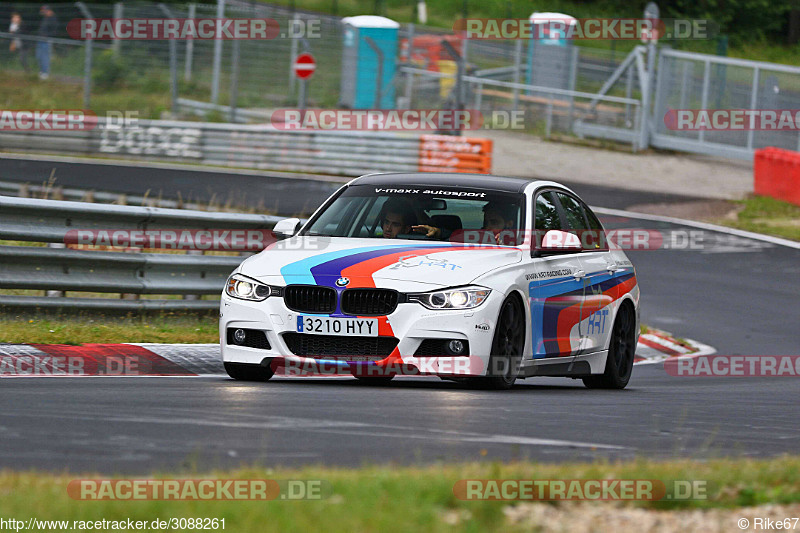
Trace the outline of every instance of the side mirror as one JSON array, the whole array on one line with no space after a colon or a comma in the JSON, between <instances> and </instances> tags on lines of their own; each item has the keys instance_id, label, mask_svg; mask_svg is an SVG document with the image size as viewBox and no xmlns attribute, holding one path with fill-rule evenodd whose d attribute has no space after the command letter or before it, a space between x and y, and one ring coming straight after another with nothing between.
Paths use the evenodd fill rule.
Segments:
<instances>
[{"instance_id":1,"label":"side mirror","mask_svg":"<svg viewBox=\"0 0 800 533\"><path fill-rule=\"evenodd\" d=\"M301 224L300 218L289 218L278 221L273 228L273 232L278 239L284 239L293 236L298 230Z\"/></svg>"},{"instance_id":2,"label":"side mirror","mask_svg":"<svg viewBox=\"0 0 800 533\"><path fill-rule=\"evenodd\" d=\"M579 237L575 234L559 230L550 230L545 233L540 244L535 249L535 254L539 256L544 255L575 253L581 252L583 248Z\"/></svg>"}]
</instances>

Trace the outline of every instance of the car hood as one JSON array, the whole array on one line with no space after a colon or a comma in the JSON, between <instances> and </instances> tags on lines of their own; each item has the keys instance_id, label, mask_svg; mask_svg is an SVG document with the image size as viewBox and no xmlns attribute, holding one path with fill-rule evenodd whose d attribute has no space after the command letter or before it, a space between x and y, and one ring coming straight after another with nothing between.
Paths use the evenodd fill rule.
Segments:
<instances>
[{"instance_id":1,"label":"car hood","mask_svg":"<svg viewBox=\"0 0 800 533\"><path fill-rule=\"evenodd\" d=\"M244 261L240 269L241 273L267 283L279 285L298 284L314 284L336 287L338 280L341 287L347 277L347 287L389 287L404 291L430 289L467 284L489 271L522 261L522 253L518 248L503 246L481 246L444 242L316 237L309 236L293 238L277 242L258 254Z\"/></svg>"}]
</instances>

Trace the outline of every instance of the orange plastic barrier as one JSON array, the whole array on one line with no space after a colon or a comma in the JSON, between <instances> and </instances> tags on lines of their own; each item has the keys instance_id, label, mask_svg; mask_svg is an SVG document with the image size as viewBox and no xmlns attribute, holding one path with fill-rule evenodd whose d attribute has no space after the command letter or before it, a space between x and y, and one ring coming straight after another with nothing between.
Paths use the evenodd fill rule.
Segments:
<instances>
[{"instance_id":1,"label":"orange plastic barrier","mask_svg":"<svg viewBox=\"0 0 800 533\"><path fill-rule=\"evenodd\" d=\"M467 137L457 137L445 135L422 135L420 139L419 154L419 170L425 172L438 172L491 173L492 157L492 141L488 139Z\"/></svg>"},{"instance_id":2,"label":"orange plastic barrier","mask_svg":"<svg viewBox=\"0 0 800 533\"><path fill-rule=\"evenodd\" d=\"M413 63L427 70L434 71L439 71L439 60L453 60L453 58L442 48L441 41L444 40L451 44L460 55L462 51L462 40L460 36L454 35L420 35L413 38L413 48L409 50L408 39L402 39L400 43L400 52L401 60Z\"/></svg>"},{"instance_id":3,"label":"orange plastic barrier","mask_svg":"<svg viewBox=\"0 0 800 533\"><path fill-rule=\"evenodd\" d=\"M754 194L768 196L800 206L800 153L773 147L756 150L754 164Z\"/></svg>"}]
</instances>

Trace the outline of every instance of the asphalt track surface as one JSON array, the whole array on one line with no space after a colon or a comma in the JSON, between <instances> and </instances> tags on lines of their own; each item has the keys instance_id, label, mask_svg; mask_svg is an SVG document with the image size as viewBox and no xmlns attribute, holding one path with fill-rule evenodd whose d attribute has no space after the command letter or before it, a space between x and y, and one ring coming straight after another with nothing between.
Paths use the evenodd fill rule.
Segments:
<instances>
[{"instance_id":1,"label":"asphalt track surface","mask_svg":"<svg viewBox=\"0 0 800 533\"><path fill-rule=\"evenodd\" d=\"M138 195L147 193L151 197L177 198L178 191L184 201L208 202L212 197L223 204L227 202L254 208L265 207L286 216L308 215L328 197L338 186L336 182L305 179L300 174L293 178L288 172L277 176L257 171L240 171L236 175L223 169L193 168L185 165L166 168L152 167L139 163L126 163L122 166L97 160L92 162L67 162L56 160L37 160L27 156L19 157L0 154L0 181L26 183L39 186L54 176L56 186ZM660 193L625 191L609 187L577 184L573 188L596 205L623 209L629 205L688 200L692 197ZM333 180L345 182L348 178L338 177Z\"/></svg>"},{"instance_id":2,"label":"asphalt track surface","mask_svg":"<svg viewBox=\"0 0 800 533\"><path fill-rule=\"evenodd\" d=\"M244 464L291 465L429 464L443 461L533 459L548 461L590 460L598 458L760 456L797 453L800 383L797 378L669 377L660 364L635 366L630 386L624 391L586 390L579 381L556 378L525 379L508 392L473 391L433 378L403 378L383 388L364 385L351 379L276 379L266 384L249 384L216 377L180 378L15 378L0 381L0 467L138 474L161 470L199 470ZM725 355L800 355L800 250L705 231L701 248L630 251L642 290L642 322L709 344ZM652 200L652 195L575 186L591 205L621 207ZM678 225L603 217L608 226L688 232L692 229Z\"/></svg>"}]
</instances>

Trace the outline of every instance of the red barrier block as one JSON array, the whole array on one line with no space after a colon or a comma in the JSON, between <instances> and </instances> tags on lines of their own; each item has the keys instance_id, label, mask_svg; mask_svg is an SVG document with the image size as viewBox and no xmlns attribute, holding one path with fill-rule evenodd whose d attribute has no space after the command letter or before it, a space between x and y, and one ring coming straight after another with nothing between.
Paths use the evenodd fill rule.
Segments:
<instances>
[{"instance_id":1,"label":"red barrier block","mask_svg":"<svg viewBox=\"0 0 800 533\"><path fill-rule=\"evenodd\" d=\"M754 192L758 195L768 196L800 206L800 153L768 146L767 148L756 150L754 161Z\"/></svg>"}]
</instances>

